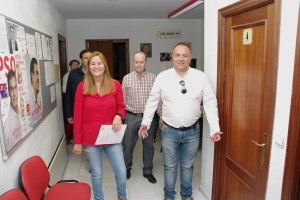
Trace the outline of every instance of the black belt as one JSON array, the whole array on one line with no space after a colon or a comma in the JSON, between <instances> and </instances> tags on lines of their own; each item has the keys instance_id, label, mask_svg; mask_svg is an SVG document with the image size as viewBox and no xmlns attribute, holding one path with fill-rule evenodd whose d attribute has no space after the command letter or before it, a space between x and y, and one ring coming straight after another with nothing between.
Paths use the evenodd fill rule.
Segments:
<instances>
[{"instance_id":1,"label":"black belt","mask_svg":"<svg viewBox=\"0 0 300 200\"><path fill-rule=\"evenodd\" d=\"M126 110L127 113L140 117L143 117L143 113L134 113L130 111L128 111Z\"/></svg>"},{"instance_id":2,"label":"black belt","mask_svg":"<svg viewBox=\"0 0 300 200\"><path fill-rule=\"evenodd\" d=\"M182 126L178 128L176 128L172 126L171 126L165 122L164 123L168 126L177 130L181 131L185 131L190 129L195 128L198 122L198 119L193 125L186 127Z\"/></svg>"}]
</instances>

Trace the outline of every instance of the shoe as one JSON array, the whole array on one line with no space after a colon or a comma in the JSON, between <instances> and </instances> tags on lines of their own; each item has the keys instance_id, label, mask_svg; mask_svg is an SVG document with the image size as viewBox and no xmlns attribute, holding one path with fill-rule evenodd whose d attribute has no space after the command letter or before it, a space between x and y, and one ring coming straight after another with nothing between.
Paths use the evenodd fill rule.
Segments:
<instances>
[{"instance_id":1,"label":"shoe","mask_svg":"<svg viewBox=\"0 0 300 200\"><path fill-rule=\"evenodd\" d=\"M127 169L126 172L126 178L129 179L130 179L131 175L130 169Z\"/></svg>"},{"instance_id":2,"label":"shoe","mask_svg":"<svg viewBox=\"0 0 300 200\"><path fill-rule=\"evenodd\" d=\"M147 178L150 183L157 183L157 181L155 177L151 174L143 174L144 177Z\"/></svg>"},{"instance_id":3,"label":"shoe","mask_svg":"<svg viewBox=\"0 0 300 200\"><path fill-rule=\"evenodd\" d=\"M67 142L67 145L69 145L73 143L69 140L67 140L66 144Z\"/></svg>"},{"instance_id":4,"label":"shoe","mask_svg":"<svg viewBox=\"0 0 300 200\"><path fill-rule=\"evenodd\" d=\"M188 197L186 198L182 198L182 200L193 200L193 197Z\"/></svg>"},{"instance_id":5,"label":"shoe","mask_svg":"<svg viewBox=\"0 0 300 200\"><path fill-rule=\"evenodd\" d=\"M123 199L118 196L118 200L127 200L127 198L123 198Z\"/></svg>"}]
</instances>

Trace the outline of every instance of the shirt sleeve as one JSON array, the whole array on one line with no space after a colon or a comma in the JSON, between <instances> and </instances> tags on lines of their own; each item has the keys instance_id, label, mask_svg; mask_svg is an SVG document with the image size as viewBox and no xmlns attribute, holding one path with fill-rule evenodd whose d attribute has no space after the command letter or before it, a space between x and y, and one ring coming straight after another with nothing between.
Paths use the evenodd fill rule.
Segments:
<instances>
[{"instance_id":1,"label":"shirt sleeve","mask_svg":"<svg viewBox=\"0 0 300 200\"><path fill-rule=\"evenodd\" d=\"M127 90L128 86L127 87L128 83L128 80L127 82L128 78L127 80L127 75L123 77L122 86L123 95L124 99L124 105L127 105L128 101L127 96L128 98L128 88Z\"/></svg>"},{"instance_id":2,"label":"shirt sleeve","mask_svg":"<svg viewBox=\"0 0 300 200\"><path fill-rule=\"evenodd\" d=\"M142 124L146 125L149 130L151 123L152 122L155 111L157 109L160 99L161 91L160 86L159 75L154 82L153 86L150 93L149 97L145 106L145 108L143 117Z\"/></svg>"},{"instance_id":3,"label":"shirt sleeve","mask_svg":"<svg viewBox=\"0 0 300 200\"><path fill-rule=\"evenodd\" d=\"M65 106L66 118L72 118L73 116L73 111L72 111L74 104L71 102L73 102L72 91L71 85L72 83L71 78L72 80L72 74L70 77L70 73L67 80L67 81L65 97Z\"/></svg>"},{"instance_id":4,"label":"shirt sleeve","mask_svg":"<svg viewBox=\"0 0 300 200\"><path fill-rule=\"evenodd\" d=\"M75 94L74 113L74 126L73 130L74 138L74 144L82 144L82 122L84 105L84 101L83 86L83 82L81 82L78 86Z\"/></svg>"},{"instance_id":5,"label":"shirt sleeve","mask_svg":"<svg viewBox=\"0 0 300 200\"><path fill-rule=\"evenodd\" d=\"M204 110L206 114L207 119L210 129L210 134L211 136L218 132L220 132L219 122L218 113L217 100L215 95L208 80L206 74L204 77L203 100L203 104Z\"/></svg>"},{"instance_id":6,"label":"shirt sleeve","mask_svg":"<svg viewBox=\"0 0 300 200\"><path fill-rule=\"evenodd\" d=\"M63 93L66 93L67 82L68 78L68 73L66 73L63 77L62 90Z\"/></svg>"},{"instance_id":7,"label":"shirt sleeve","mask_svg":"<svg viewBox=\"0 0 300 200\"><path fill-rule=\"evenodd\" d=\"M116 97L117 109L117 113L120 113L122 116L122 120L124 120L126 116L125 114L125 110L124 101L122 88L120 83L118 82L120 81L115 81L116 93Z\"/></svg>"}]
</instances>

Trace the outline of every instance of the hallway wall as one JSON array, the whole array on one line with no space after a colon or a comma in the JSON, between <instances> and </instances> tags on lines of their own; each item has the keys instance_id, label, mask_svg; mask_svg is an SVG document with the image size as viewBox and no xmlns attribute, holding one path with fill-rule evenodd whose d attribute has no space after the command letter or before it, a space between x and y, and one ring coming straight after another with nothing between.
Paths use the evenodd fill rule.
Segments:
<instances>
[{"instance_id":1,"label":"hallway wall","mask_svg":"<svg viewBox=\"0 0 300 200\"><path fill-rule=\"evenodd\" d=\"M33 155L40 155L45 160L46 164L49 164L62 137L64 132L62 113L61 93L60 82L56 83L56 90L57 106L28 137L26 137L22 143L12 153L6 161L2 160L2 153L0 153L0 194L4 193L5 191L14 187L19 187L18 182L19 167L24 160ZM58 54L58 39L57 37L58 33L66 37L66 20L56 10L56 9L45 0L28 0L24 1L16 0L1 2L0 10L0 14L4 15L34 29L45 33L52 36L53 42L54 64L59 63Z\"/></svg>"},{"instance_id":2,"label":"hallway wall","mask_svg":"<svg viewBox=\"0 0 300 200\"><path fill-rule=\"evenodd\" d=\"M156 74L164 70L173 66L171 61L161 62L160 59L160 52L172 52L172 48L179 42L192 42L191 46L192 50L193 58L197 58L197 69L203 70L204 57L203 59L204 31L203 29L204 23L203 19L192 20L180 19L74 19L70 20L67 20L68 32L67 47L68 45L68 59L78 59L80 51L85 48L85 39L129 39L129 53L131 72L133 69L133 63L132 58L134 53L140 49L140 43L152 43L152 57L148 59L148 66L147 70ZM181 30L181 38L177 39L161 39L156 36L156 32L164 29L167 30Z\"/></svg>"}]
</instances>

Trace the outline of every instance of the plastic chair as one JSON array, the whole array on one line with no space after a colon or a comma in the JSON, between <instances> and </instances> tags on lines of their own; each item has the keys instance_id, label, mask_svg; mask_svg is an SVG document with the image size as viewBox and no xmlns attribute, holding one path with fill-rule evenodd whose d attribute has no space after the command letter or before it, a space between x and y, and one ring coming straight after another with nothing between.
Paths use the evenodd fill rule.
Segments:
<instances>
[{"instance_id":1,"label":"plastic chair","mask_svg":"<svg viewBox=\"0 0 300 200\"><path fill-rule=\"evenodd\" d=\"M0 200L27 200L27 198L23 192L19 189L17 188L13 188L15 189L12 189L6 192L0 196Z\"/></svg>"},{"instance_id":2,"label":"plastic chair","mask_svg":"<svg viewBox=\"0 0 300 200\"><path fill-rule=\"evenodd\" d=\"M50 181L50 175L47 167L45 163L41 157L37 156L33 156L23 162L20 168L19 183L21 188L27 196L29 200L40 200L44 196L43 200L90 200L91 193L91 189L89 185L85 183L80 183L75 180L63 180L52 186L48 185ZM46 192L47 187L50 189Z\"/></svg>"}]
</instances>

